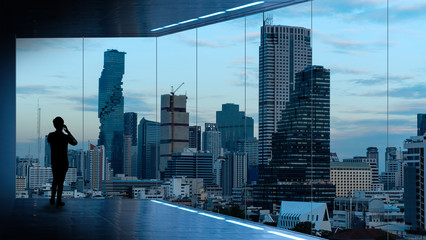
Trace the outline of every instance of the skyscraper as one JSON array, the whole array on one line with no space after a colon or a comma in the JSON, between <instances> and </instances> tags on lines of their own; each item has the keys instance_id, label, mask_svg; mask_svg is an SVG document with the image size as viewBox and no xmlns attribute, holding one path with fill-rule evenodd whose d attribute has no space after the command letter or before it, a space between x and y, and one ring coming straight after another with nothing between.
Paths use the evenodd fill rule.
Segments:
<instances>
[{"instance_id":1,"label":"skyscraper","mask_svg":"<svg viewBox=\"0 0 426 240\"><path fill-rule=\"evenodd\" d=\"M199 152L201 149L201 126L189 126L189 148L196 148Z\"/></svg>"},{"instance_id":2,"label":"skyscraper","mask_svg":"<svg viewBox=\"0 0 426 240\"><path fill-rule=\"evenodd\" d=\"M222 139L222 147L229 151L237 151L237 140L244 139L253 138L254 127L254 123L253 118L245 116L245 111L239 111L239 105L230 103L222 104L222 110L216 112L216 121L218 128L221 133Z\"/></svg>"},{"instance_id":3,"label":"skyscraper","mask_svg":"<svg viewBox=\"0 0 426 240\"><path fill-rule=\"evenodd\" d=\"M426 114L422 114L420 113L418 114L417 115L417 136L423 136L426 131Z\"/></svg>"},{"instance_id":4,"label":"skyscraper","mask_svg":"<svg viewBox=\"0 0 426 240\"><path fill-rule=\"evenodd\" d=\"M137 119L137 113L133 112L124 113L124 130L123 143L124 165L124 173L129 176L137 176Z\"/></svg>"},{"instance_id":5,"label":"skyscraper","mask_svg":"<svg viewBox=\"0 0 426 240\"><path fill-rule=\"evenodd\" d=\"M159 161L160 134L160 123L152 121L147 120L144 118L142 118L139 124L138 129L138 149L137 172L137 177L141 179L155 179L157 176L157 172Z\"/></svg>"},{"instance_id":6,"label":"skyscraper","mask_svg":"<svg viewBox=\"0 0 426 240\"><path fill-rule=\"evenodd\" d=\"M47 140L48 135L46 135L45 138L45 151L44 166L47 167L51 167L51 153L50 144Z\"/></svg>"},{"instance_id":7,"label":"skyscraper","mask_svg":"<svg viewBox=\"0 0 426 240\"><path fill-rule=\"evenodd\" d=\"M238 140L237 143L237 151L247 153L248 166L251 167L257 167L258 165L258 141L257 139L253 137L254 138L242 139Z\"/></svg>"},{"instance_id":8,"label":"skyscraper","mask_svg":"<svg viewBox=\"0 0 426 240\"><path fill-rule=\"evenodd\" d=\"M286 105L290 98L290 94L295 86L295 75L306 67L312 65L312 51L310 37L310 29L298 27L275 25L266 25L261 27L261 44L259 48L259 164L266 164L272 153L272 134L277 131L278 127L277 123L281 120L281 113L286 107Z\"/></svg>"},{"instance_id":9,"label":"skyscraper","mask_svg":"<svg viewBox=\"0 0 426 240\"><path fill-rule=\"evenodd\" d=\"M404 188L405 222L411 224L411 229L418 230L416 229L424 230L426 226L426 211L425 206L426 202L425 193L426 186L425 181L425 162L424 162L426 143L426 137L422 135L423 136L413 136L404 141L404 149L408 149L404 154Z\"/></svg>"},{"instance_id":10,"label":"skyscraper","mask_svg":"<svg viewBox=\"0 0 426 240\"><path fill-rule=\"evenodd\" d=\"M384 184L384 190L394 190L403 188L403 172L404 166L402 152L395 147L387 147L385 155L385 172L382 172L380 176L380 182Z\"/></svg>"},{"instance_id":11,"label":"skyscraper","mask_svg":"<svg viewBox=\"0 0 426 240\"><path fill-rule=\"evenodd\" d=\"M98 190L102 190L102 183L105 179L105 175L107 174L106 169L106 164L105 157L104 146L96 146L92 144L91 145L89 141L89 148L87 153L90 166L90 178L89 176L90 181L91 189Z\"/></svg>"},{"instance_id":12,"label":"skyscraper","mask_svg":"<svg viewBox=\"0 0 426 240\"><path fill-rule=\"evenodd\" d=\"M221 161L221 165L220 169L221 173L220 185L223 189L223 196L232 196L232 189L244 186L245 183L247 183L247 154L240 152L229 151L225 153L225 158Z\"/></svg>"},{"instance_id":13,"label":"skyscraper","mask_svg":"<svg viewBox=\"0 0 426 240\"><path fill-rule=\"evenodd\" d=\"M116 50L107 50L104 54L104 64L102 73L99 79L99 88L98 115L100 122L100 129L98 145L105 145L105 156L110 162L115 174L123 173L123 142L124 120L123 114L124 108L124 99L122 93L122 79L124 72L124 58L125 52L120 52Z\"/></svg>"},{"instance_id":14,"label":"skyscraper","mask_svg":"<svg viewBox=\"0 0 426 240\"><path fill-rule=\"evenodd\" d=\"M168 164L168 161L172 159L172 154L182 152L189 146L189 141L188 137L189 133L189 113L186 112L186 107L187 95L176 95L172 94L166 94L161 96L161 122L160 155L160 161L159 166L160 178L163 179L164 172Z\"/></svg>"},{"instance_id":15,"label":"skyscraper","mask_svg":"<svg viewBox=\"0 0 426 240\"><path fill-rule=\"evenodd\" d=\"M288 110L283 111L283 118L278 124L278 132L274 135L273 144L273 165L276 167L284 167L292 171L280 177L289 181L306 181L311 179L319 181L330 181L330 83L330 71L320 66L311 66L296 75L296 87L291 95L291 99L288 105Z\"/></svg>"},{"instance_id":16,"label":"skyscraper","mask_svg":"<svg viewBox=\"0 0 426 240\"><path fill-rule=\"evenodd\" d=\"M255 138L249 138L247 139L241 139L237 141L237 151L242 153L246 153L247 157L248 178L247 183L251 183L258 180L258 140Z\"/></svg>"},{"instance_id":17,"label":"skyscraper","mask_svg":"<svg viewBox=\"0 0 426 240\"><path fill-rule=\"evenodd\" d=\"M278 131L273 136L273 151L272 160L269 165L261 165L259 169L259 184L255 185L253 194L255 205L271 209L273 203L278 204L282 201L318 201L327 202L332 209L332 201L335 195L335 187L330 181L330 71L320 66L311 66L296 74L295 88L290 95L290 100L282 114L282 118L278 124Z\"/></svg>"},{"instance_id":18,"label":"skyscraper","mask_svg":"<svg viewBox=\"0 0 426 240\"><path fill-rule=\"evenodd\" d=\"M165 170L165 178L171 178L177 176L185 176L189 178L202 178L205 184L213 184L212 163L212 154L210 153L199 152L193 148L188 148L184 151L175 153L172 154L172 159L168 161L168 164Z\"/></svg>"},{"instance_id":19,"label":"skyscraper","mask_svg":"<svg viewBox=\"0 0 426 240\"><path fill-rule=\"evenodd\" d=\"M379 168L379 157L378 148L376 147L368 147L367 150L367 154L366 152L367 158L372 159L376 159L377 165L378 170Z\"/></svg>"},{"instance_id":20,"label":"skyscraper","mask_svg":"<svg viewBox=\"0 0 426 240\"><path fill-rule=\"evenodd\" d=\"M132 136L130 135L124 135L123 138L123 173L127 176L133 176L132 173Z\"/></svg>"},{"instance_id":21,"label":"skyscraper","mask_svg":"<svg viewBox=\"0 0 426 240\"><path fill-rule=\"evenodd\" d=\"M131 143L132 146L137 146L137 113L133 112L128 112L124 113L124 134L125 136L129 136L130 135L132 140Z\"/></svg>"},{"instance_id":22,"label":"skyscraper","mask_svg":"<svg viewBox=\"0 0 426 240\"><path fill-rule=\"evenodd\" d=\"M367 150L366 155L368 156L354 156L353 158L347 159L343 159L343 162L361 162L368 163L370 166L372 172L371 176L371 188L372 190L383 189L383 184L379 183L379 179L378 154L378 149L375 147L368 147Z\"/></svg>"},{"instance_id":23,"label":"skyscraper","mask_svg":"<svg viewBox=\"0 0 426 240\"><path fill-rule=\"evenodd\" d=\"M216 123L205 123L205 130L203 133L203 144L202 150L205 151L212 153L213 161L214 163L220 155L222 146L221 143L221 132L219 131Z\"/></svg>"}]
</instances>

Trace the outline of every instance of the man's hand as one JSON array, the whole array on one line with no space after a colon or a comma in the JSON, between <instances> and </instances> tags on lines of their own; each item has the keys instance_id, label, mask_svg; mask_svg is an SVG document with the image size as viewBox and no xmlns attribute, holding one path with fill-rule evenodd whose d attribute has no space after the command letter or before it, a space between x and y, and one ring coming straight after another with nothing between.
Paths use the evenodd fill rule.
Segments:
<instances>
[{"instance_id":1,"label":"man's hand","mask_svg":"<svg viewBox=\"0 0 426 240\"><path fill-rule=\"evenodd\" d=\"M63 125L63 129L68 135L70 133L66 125Z\"/></svg>"}]
</instances>

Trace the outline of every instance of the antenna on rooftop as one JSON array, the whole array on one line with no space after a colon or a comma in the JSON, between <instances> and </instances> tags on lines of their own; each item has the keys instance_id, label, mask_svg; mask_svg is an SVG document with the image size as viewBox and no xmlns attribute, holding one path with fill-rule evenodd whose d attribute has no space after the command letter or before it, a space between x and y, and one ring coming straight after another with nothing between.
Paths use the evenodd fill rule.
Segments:
<instances>
[{"instance_id":1,"label":"antenna on rooftop","mask_svg":"<svg viewBox=\"0 0 426 240\"><path fill-rule=\"evenodd\" d=\"M271 13L267 13L266 15L265 13L264 24L265 25L273 25L273 14Z\"/></svg>"}]
</instances>

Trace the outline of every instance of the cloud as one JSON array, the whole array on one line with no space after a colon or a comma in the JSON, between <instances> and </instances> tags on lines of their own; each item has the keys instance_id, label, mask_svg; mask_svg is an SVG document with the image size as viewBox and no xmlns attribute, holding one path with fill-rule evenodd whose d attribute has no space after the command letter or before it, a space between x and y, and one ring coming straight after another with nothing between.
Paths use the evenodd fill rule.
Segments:
<instances>
[{"instance_id":1,"label":"cloud","mask_svg":"<svg viewBox=\"0 0 426 240\"><path fill-rule=\"evenodd\" d=\"M260 43L260 28L259 31L248 33L246 34L246 38L247 44L254 44L259 45ZM244 38L244 34L242 34L232 37L227 36L222 38L227 38L232 40L233 43L239 42L237 44L238 45L242 44L240 42L242 42L243 43L245 39Z\"/></svg>"},{"instance_id":2,"label":"cloud","mask_svg":"<svg viewBox=\"0 0 426 240\"><path fill-rule=\"evenodd\" d=\"M373 77L366 79L353 79L352 82L353 82L360 85L367 85L369 86L373 84L385 84L387 80L387 76L385 75L374 75ZM393 83L402 83L408 81L406 80L410 80L414 79L414 77L409 75L390 75L389 77L389 81ZM383 91L377 91L379 93Z\"/></svg>"},{"instance_id":3,"label":"cloud","mask_svg":"<svg viewBox=\"0 0 426 240\"><path fill-rule=\"evenodd\" d=\"M353 68L347 68L335 66L331 66L333 67L330 67L332 73L337 74L345 74L360 75L373 73L371 71L359 69Z\"/></svg>"},{"instance_id":4,"label":"cloud","mask_svg":"<svg viewBox=\"0 0 426 240\"><path fill-rule=\"evenodd\" d=\"M385 49L386 45L386 41L381 40L363 41L350 40L338 39L334 39L320 35L319 37L321 42L322 42L331 46L336 49L335 52L338 53L350 53L359 55L361 54L365 55L366 54L371 54L371 52L375 52L379 49L381 48ZM395 42L391 42L389 43L393 45L398 44Z\"/></svg>"},{"instance_id":5,"label":"cloud","mask_svg":"<svg viewBox=\"0 0 426 240\"><path fill-rule=\"evenodd\" d=\"M36 51L55 50L80 51L81 53L83 44L81 38L50 38L34 39L18 38L16 42L16 46L17 52L22 51Z\"/></svg>"},{"instance_id":6,"label":"cloud","mask_svg":"<svg viewBox=\"0 0 426 240\"><path fill-rule=\"evenodd\" d=\"M148 99L155 99L155 93L152 93L152 91L126 91L123 93L124 97L124 104L125 112L147 113L150 113L155 112L155 103L149 103Z\"/></svg>"},{"instance_id":7,"label":"cloud","mask_svg":"<svg viewBox=\"0 0 426 240\"><path fill-rule=\"evenodd\" d=\"M198 46L201 47L219 48L221 48L229 46L230 45L224 44L219 44L212 42L202 40L198 40ZM194 39L183 39L182 42L186 43L191 46L194 46L194 48L196 44L196 40Z\"/></svg>"},{"instance_id":8,"label":"cloud","mask_svg":"<svg viewBox=\"0 0 426 240\"><path fill-rule=\"evenodd\" d=\"M335 141L350 141L353 139L367 139L373 135L379 135L386 136L387 128L387 123L386 118L380 119L381 118L369 119L343 119L336 117L332 117L331 122L331 139ZM393 117L389 121L389 135L400 135L398 140L401 144L404 139L408 137L416 134L416 123L409 119ZM414 114L413 118L416 116Z\"/></svg>"},{"instance_id":9,"label":"cloud","mask_svg":"<svg viewBox=\"0 0 426 240\"><path fill-rule=\"evenodd\" d=\"M124 108L126 112L137 112L142 113L155 112L155 106L147 101L151 97L155 99L155 95L150 92L145 92L141 91L137 92L130 91L126 91L123 93L124 101ZM86 95L84 99L84 110L87 111L98 112L98 95L94 94L92 95ZM82 107L82 99L81 95L70 95L66 96L50 96L50 98L56 99L60 99L74 103L74 109L80 111L81 111ZM149 93L149 95L146 94Z\"/></svg>"},{"instance_id":10,"label":"cloud","mask_svg":"<svg viewBox=\"0 0 426 240\"><path fill-rule=\"evenodd\" d=\"M55 99L56 102L58 99L64 100L70 102L74 104L74 109L80 111L82 110L83 99L81 95L63 95L59 96L57 95L55 96L49 96L49 98L54 99ZM98 110L98 96L96 95L85 95L84 100L84 110L87 111L97 112Z\"/></svg>"},{"instance_id":11,"label":"cloud","mask_svg":"<svg viewBox=\"0 0 426 240\"><path fill-rule=\"evenodd\" d=\"M425 17L424 13L426 10L426 3L422 2L414 3L408 3L403 1L399 1L389 6L389 13L390 23L399 23L406 20L419 19ZM347 12L350 13L344 17L350 21L366 21L386 25L387 14L386 5L383 1L375 3L373 0L371 6L361 4L359 5L364 7L357 8L352 12ZM351 2L349 1L341 1L344 2Z\"/></svg>"},{"instance_id":12,"label":"cloud","mask_svg":"<svg viewBox=\"0 0 426 240\"><path fill-rule=\"evenodd\" d=\"M426 95L424 94L426 91L426 85L415 85L413 86L404 87L396 88L391 88L389 91L389 97L393 98L414 99L426 99ZM382 90L380 91L372 91L364 93L358 94L356 95L361 96L384 96L388 95L386 90Z\"/></svg>"},{"instance_id":13,"label":"cloud","mask_svg":"<svg viewBox=\"0 0 426 240\"><path fill-rule=\"evenodd\" d=\"M426 3L424 2L419 2L417 3L408 3L404 5L393 7L390 11L390 15L393 19L394 20L401 20L414 19L423 18L425 17L426 7Z\"/></svg>"},{"instance_id":14,"label":"cloud","mask_svg":"<svg viewBox=\"0 0 426 240\"><path fill-rule=\"evenodd\" d=\"M257 32L248 33L247 35L247 38L248 42L260 42L260 32L259 31Z\"/></svg>"},{"instance_id":15,"label":"cloud","mask_svg":"<svg viewBox=\"0 0 426 240\"><path fill-rule=\"evenodd\" d=\"M365 42L363 42L351 40L344 40L328 39L324 39L324 42L332 45L337 48L358 48L356 49L362 48L366 48L364 47L368 44Z\"/></svg>"},{"instance_id":16,"label":"cloud","mask_svg":"<svg viewBox=\"0 0 426 240\"><path fill-rule=\"evenodd\" d=\"M395 103L390 106L390 114L395 115L408 116L414 121L416 121L416 114L419 113L425 113L426 111L426 99L410 99L410 101L405 103L401 103L399 102Z\"/></svg>"},{"instance_id":17,"label":"cloud","mask_svg":"<svg viewBox=\"0 0 426 240\"><path fill-rule=\"evenodd\" d=\"M233 67L235 65L239 65L243 66L243 65L246 61L248 65L252 65L258 67L258 63L259 64L255 57L251 56L247 56L247 59L243 58L245 57L244 56L236 58L231 61Z\"/></svg>"},{"instance_id":18,"label":"cloud","mask_svg":"<svg viewBox=\"0 0 426 240\"><path fill-rule=\"evenodd\" d=\"M19 95L44 95L51 94L55 93L57 89L60 89L60 87L56 86L44 85L40 85L34 84L36 85L21 85L16 87L16 93Z\"/></svg>"},{"instance_id":19,"label":"cloud","mask_svg":"<svg viewBox=\"0 0 426 240\"><path fill-rule=\"evenodd\" d=\"M243 86L247 83L247 87L258 88L258 72L254 72L248 71L247 73L247 79L245 79L245 75L246 73L244 71L240 71L242 72L234 73L235 78L234 79L229 81L228 83L233 86Z\"/></svg>"},{"instance_id":20,"label":"cloud","mask_svg":"<svg viewBox=\"0 0 426 240\"><path fill-rule=\"evenodd\" d=\"M47 77L52 78L58 78L62 79L67 78L65 75L55 74L53 75L47 75Z\"/></svg>"}]
</instances>

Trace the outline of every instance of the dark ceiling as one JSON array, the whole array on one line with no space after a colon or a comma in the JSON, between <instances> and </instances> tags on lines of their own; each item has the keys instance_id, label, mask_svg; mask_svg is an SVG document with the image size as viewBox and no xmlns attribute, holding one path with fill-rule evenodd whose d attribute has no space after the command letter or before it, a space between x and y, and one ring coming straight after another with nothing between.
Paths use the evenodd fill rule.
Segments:
<instances>
[{"instance_id":1,"label":"dark ceiling","mask_svg":"<svg viewBox=\"0 0 426 240\"><path fill-rule=\"evenodd\" d=\"M207 25L267 11L310 0L266 0L261 4L211 17L155 31L150 30L161 27L247 4L255 2L260 0L54 0L31 1L27 0L3 0L2 3L1 30L14 34L18 37L40 38L49 37L156 37Z\"/></svg>"}]
</instances>

